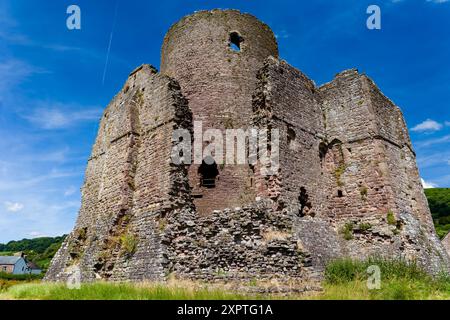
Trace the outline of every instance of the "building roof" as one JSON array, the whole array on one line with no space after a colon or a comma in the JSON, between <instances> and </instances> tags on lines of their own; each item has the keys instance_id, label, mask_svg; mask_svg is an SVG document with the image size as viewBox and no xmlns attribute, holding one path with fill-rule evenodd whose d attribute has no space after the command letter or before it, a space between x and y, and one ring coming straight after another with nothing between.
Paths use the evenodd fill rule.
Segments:
<instances>
[{"instance_id":1,"label":"building roof","mask_svg":"<svg viewBox=\"0 0 450 320\"><path fill-rule=\"evenodd\" d=\"M0 265L14 265L23 257L18 256L0 256Z\"/></svg>"},{"instance_id":2,"label":"building roof","mask_svg":"<svg viewBox=\"0 0 450 320\"><path fill-rule=\"evenodd\" d=\"M31 261L27 262L27 267L33 270L41 270L41 268L40 268L33 262L29 262Z\"/></svg>"}]
</instances>

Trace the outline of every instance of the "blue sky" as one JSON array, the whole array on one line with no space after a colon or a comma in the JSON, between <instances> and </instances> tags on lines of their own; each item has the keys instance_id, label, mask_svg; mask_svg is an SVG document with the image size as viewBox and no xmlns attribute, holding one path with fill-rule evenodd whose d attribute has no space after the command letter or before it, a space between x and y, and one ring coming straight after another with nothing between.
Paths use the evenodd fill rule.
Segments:
<instances>
[{"instance_id":1,"label":"blue sky","mask_svg":"<svg viewBox=\"0 0 450 320\"><path fill-rule=\"evenodd\" d=\"M54 236L69 232L74 224L80 204L80 193L85 167L96 133L101 112L122 86L130 71L142 63L149 63L158 67L160 48L165 32L179 18L196 10L218 8L235 8L253 14L271 26L278 38L281 57L304 72L318 84L329 82L339 71L355 67L368 74L388 97L403 109L417 155L421 175L428 185L450 188L450 0L342 0L338 1L258 0L182 0L160 1L126 0L62 0L54 1L32 0L0 0L0 242L27 237ZM66 8L73 3L79 5L82 13L82 29L69 31L66 26ZM380 5L382 13L382 30L366 29L366 8L371 4ZM115 1L119 1L110 54L103 83L109 38L114 26Z\"/></svg>"}]
</instances>

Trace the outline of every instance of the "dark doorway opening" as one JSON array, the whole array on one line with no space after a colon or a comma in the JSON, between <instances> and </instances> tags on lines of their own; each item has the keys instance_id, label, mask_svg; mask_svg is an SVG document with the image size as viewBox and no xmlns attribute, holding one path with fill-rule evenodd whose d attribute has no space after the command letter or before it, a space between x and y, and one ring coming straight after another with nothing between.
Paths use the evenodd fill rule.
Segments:
<instances>
[{"instance_id":1,"label":"dark doorway opening","mask_svg":"<svg viewBox=\"0 0 450 320\"><path fill-rule=\"evenodd\" d=\"M211 158L205 158L200 166L198 170L198 172L200 176L200 184L202 187L209 188L215 188L216 186L216 179L219 174L219 171L216 162Z\"/></svg>"}]
</instances>

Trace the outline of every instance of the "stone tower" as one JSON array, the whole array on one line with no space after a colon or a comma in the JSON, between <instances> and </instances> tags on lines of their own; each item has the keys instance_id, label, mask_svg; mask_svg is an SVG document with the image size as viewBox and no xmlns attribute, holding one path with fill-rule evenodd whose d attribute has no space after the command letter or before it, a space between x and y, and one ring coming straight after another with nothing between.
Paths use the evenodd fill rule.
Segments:
<instances>
[{"instance_id":1,"label":"stone tower","mask_svg":"<svg viewBox=\"0 0 450 320\"><path fill-rule=\"evenodd\" d=\"M252 123L252 96L256 88L257 82L255 75L269 56L278 57L278 49L276 39L269 27L250 15L231 10L224 11L216 10L211 12L205 11L186 17L171 27L164 40L161 57L161 73L176 79L179 83L193 113L194 121L201 121L204 131L211 128L216 129L249 128ZM194 202L199 212L205 214L213 210L241 206L252 203L256 197L253 188L253 173L248 165L219 166L214 189L202 187L202 179L199 166L193 165L188 172L193 192Z\"/></svg>"},{"instance_id":2,"label":"stone tower","mask_svg":"<svg viewBox=\"0 0 450 320\"><path fill-rule=\"evenodd\" d=\"M333 81L318 88L304 73L278 59L277 43L270 28L252 16L234 10L198 12L179 21L167 32L162 49L161 72L146 64L132 71L124 86L105 110L87 167L82 192L82 204L75 228L56 255L46 276L47 280L63 280L79 272L83 281L100 280L165 280L170 273L188 279L225 280L277 279L282 282L315 277L330 260L345 256L360 258L376 255L413 260L432 273L449 269L449 257L436 235L416 165L415 156L401 111L378 88L366 75L351 69L338 74ZM172 151L181 142L173 138L174 130L181 129L191 132L199 120L204 129L277 129L279 133L280 168L270 175L261 175L259 165L227 165L206 162L200 165L176 165L171 160Z\"/></svg>"}]
</instances>

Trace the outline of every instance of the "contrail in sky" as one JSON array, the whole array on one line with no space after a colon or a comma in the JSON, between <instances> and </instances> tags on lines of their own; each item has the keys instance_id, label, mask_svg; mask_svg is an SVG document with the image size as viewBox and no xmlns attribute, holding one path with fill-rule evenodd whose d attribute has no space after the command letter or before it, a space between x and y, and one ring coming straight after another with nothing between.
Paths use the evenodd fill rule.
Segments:
<instances>
[{"instance_id":1,"label":"contrail in sky","mask_svg":"<svg viewBox=\"0 0 450 320\"><path fill-rule=\"evenodd\" d=\"M114 31L117 19L119 3L119 0L116 0L116 3L114 16L112 29L110 35L106 58L103 75L102 81L102 85L104 85L106 76L107 69L109 61L109 59L111 48L113 36Z\"/></svg>"}]
</instances>

